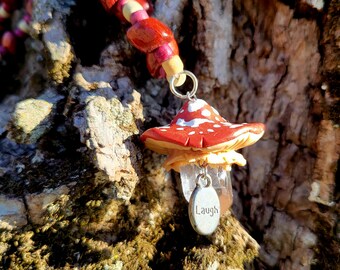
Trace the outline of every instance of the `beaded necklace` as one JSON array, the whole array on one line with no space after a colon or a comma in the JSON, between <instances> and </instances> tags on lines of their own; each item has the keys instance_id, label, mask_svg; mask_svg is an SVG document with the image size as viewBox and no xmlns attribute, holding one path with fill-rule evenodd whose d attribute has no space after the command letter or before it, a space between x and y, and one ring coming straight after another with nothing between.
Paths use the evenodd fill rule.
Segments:
<instances>
[{"instance_id":1,"label":"beaded necklace","mask_svg":"<svg viewBox=\"0 0 340 270\"><path fill-rule=\"evenodd\" d=\"M152 10L151 5L145 0L99 0L108 13L114 14L122 21L132 23L127 32L127 38L132 45L146 54L146 61L148 70L153 77L167 79L172 93L177 97L187 101L169 125L151 128L143 133L140 138L144 143L146 147L158 153L168 155L163 165L166 170L173 170L180 172L183 195L189 204L188 211L191 224L195 231L202 235L211 235L218 226L221 214L228 210L232 203L232 191L230 173L231 165L236 164L242 166L246 165L246 160L236 150L253 144L263 136L265 127L262 123L251 123L233 124L226 120L212 107L203 100L196 97L198 86L198 80L194 74L186 70L180 57L177 43L171 30L164 24L157 19L149 16ZM176 87L182 86L188 77L192 80L193 88L184 94L178 91Z\"/></svg>"},{"instance_id":2,"label":"beaded necklace","mask_svg":"<svg viewBox=\"0 0 340 270\"><path fill-rule=\"evenodd\" d=\"M14 12L18 9L19 1L13 0L2 0L0 7L0 29L1 33L0 44L0 61L6 60L9 56L13 56L17 53L18 44L24 40L27 36L29 32L29 24L31 20L32 0L25 0L24 6L25 10L20 20L17 21L13 28L10 26L15 23L12 19Z\"/></svg>"}]
</instances>

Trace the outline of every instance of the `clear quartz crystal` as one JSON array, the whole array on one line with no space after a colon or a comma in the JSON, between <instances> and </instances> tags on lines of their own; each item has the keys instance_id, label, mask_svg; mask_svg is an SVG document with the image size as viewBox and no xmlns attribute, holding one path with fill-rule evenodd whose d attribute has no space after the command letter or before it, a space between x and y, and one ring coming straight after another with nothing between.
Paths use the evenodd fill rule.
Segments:
<instances>
[{"instance_id":1,"label":"clear quartz crystal","mask_svg":"<svg viewBox=\"0 0 340 270\"><path fill-rule=\"evenodd\" d=\"M225 170L221 167L217 168L212 168L208 166L206 171L212 179L212 186L216 191L218 195L220 202L221 210L221 214L222 214L229 209L232 203L232 198L233 198L230 172ZM196 187L196 179L199 174L204 172L204 169L200 167L192 164L181 167L180 170L181 182L183 194L188 203L192 194L192 193Z\"/></svg>"}]
</instances>

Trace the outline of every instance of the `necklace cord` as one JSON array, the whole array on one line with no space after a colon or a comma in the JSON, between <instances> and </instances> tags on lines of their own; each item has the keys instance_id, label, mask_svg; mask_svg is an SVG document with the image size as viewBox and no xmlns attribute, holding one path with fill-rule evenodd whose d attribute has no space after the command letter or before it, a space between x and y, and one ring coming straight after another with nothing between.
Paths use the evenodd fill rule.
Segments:
<instances>
[{"instance_id":1,"label":"necklace cord","mask_svg":"<svg viewBox=\"0 0 340 270\"><path fill-rule=\"evenodd\" d=\"M198 81L195 75L191 72L184 69L184 65L179 55L178 45L170 28L154 17L149 17L148 13L153 9L150 3L146 0L99 0L107 12L115 14L121 21L131 23L131 27L127 31L127 39L134 47L146 54L146 59L147 67L151 75L156 78L167 78L171 92L177 97L183 99L195 100L198 86ZM184 95L178 92L176 88L184 84L188 75L193 80L193 88Z\"/></svg>"}]
</instances>

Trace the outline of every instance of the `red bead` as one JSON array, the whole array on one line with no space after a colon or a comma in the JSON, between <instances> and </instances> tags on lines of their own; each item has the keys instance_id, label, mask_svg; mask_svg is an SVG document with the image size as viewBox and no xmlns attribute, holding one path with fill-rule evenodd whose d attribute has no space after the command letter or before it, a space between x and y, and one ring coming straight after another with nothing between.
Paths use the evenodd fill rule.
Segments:
<instances>
[{"instance_id":1,"label":"red bead","mask_svg":"<svg viewBox=\"0 0 340 270\"><path fill-rule=\"evenodd\" d=\"M1 44L9 53L13 54L15 53L16 45L16 38L14 34L12 32L8 31L4 33L2 37Z\"/></svg>"},{"instance_id":2,"label":"red bead","mask_svg":"<svg viewBox=\"0 0 340 270\"><path fill-rule=\"evenodd\" d=\"M9 12L14 10L16 6L17 2L16 4L16 0L3 0L2 3L3 6L5 10Z\"/></svg>"},{"instance_id":3,"label":"red bead","mask_svg":"<svg viewBox=\"0 0 340 270\"><path fill-rule=\"evenodd\" d=\"M166 25L162 23L158 20L154 18L150 17L150 18L140 21L131 26L127 32L127 37L131 44L143 52L146 53L150 52L163 45L170 42L174 39L173 35L170 29Z\"/></svg>"},{"instance_id":4,"label":"red bead","mask_svg":"<svg viewBox=\"0 0 340 270\"><path fill-rule=\"evenodd\" d=\"M158 78L162 78L162 76L160 74L159 70L161 66L156 60L153 54L152 53L148 53L146 57L146 61L147 67L149 71L152 76L153 77Z\"/></svg>"},{"instance_id":5,"label":"red bead","mask_svg":"<svg viewBox=\"0 0 340 270\"><path fill-rule=\"evenodd\" d=\"M100 0L100 1L104 8L108 13L111 13L113 7L116 3L119 0Z\"/></svg>"},{"instance_id":6,"label":"red bead","mask_svg":"<svg viewBox=\"0 0 340 270\"><path fill-rule=\"evenodd\" d=\"M162 78L166 75L161 65L165 61L166 61L175 55L178 55L179 53L178 47L176 42L174 38L172 41L168 43L161 46L153 51L149 53L147 53L146 61L147 63L147 67L149 71L152 76L158 78Z\"/></svg>"},{"instance_id":7,"label":"red bead","mask_svg":"<svg viewBox=\"0 0 340 270\"><path fill-rule=\"evenodd\" d=\"M12 12L12 10L15 8L5 3L2 3L1 6L5 11L9 13Z\"/></svg>"}]
</instances>

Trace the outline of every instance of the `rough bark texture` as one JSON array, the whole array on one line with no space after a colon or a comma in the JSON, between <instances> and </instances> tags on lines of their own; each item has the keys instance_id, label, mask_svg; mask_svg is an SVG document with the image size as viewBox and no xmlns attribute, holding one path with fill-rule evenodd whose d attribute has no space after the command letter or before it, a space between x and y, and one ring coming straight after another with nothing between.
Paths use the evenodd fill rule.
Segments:
<instances>
[{"instance_id":1,"label":"rough bark texture","mask_svg":"<svg viewBox=\"0 0 340 270\"><path fill-rule=\"evenodd\" d=\"M178 174L165 172L161 166L164 158L143 148L137 136L148 127L167 124L180 108L181 101L172 96L164 80L151 79L146 70L144 56L129 45L124 35L128 26L107 15L97 1L55 1L36 0L33 12L32 37L26 41L26 55L14 70L19 81L3 91L16 90L3 98L0 107L0 256L3 269L241 269L245 268L262 269L338 269L340 264L338 212L339 206L339 189L336 178L340 147L339 119L340 37L340 5L334 0L325 5L320 1L300 1L295 3L263 0L207 1L156 1L154 14L174 31L186 68L195 72L200 82L199 95L216 107L223 116L232 122L264 122L267 128L264 138L254 146L241 150L249 165L233 170L234 203L232 211L224 215L216 232L208 237L197 236L188 222L187 205L178 188ZM1 76L6 76L6 70L1 70Z\"/></svg>"}]
</instances>

